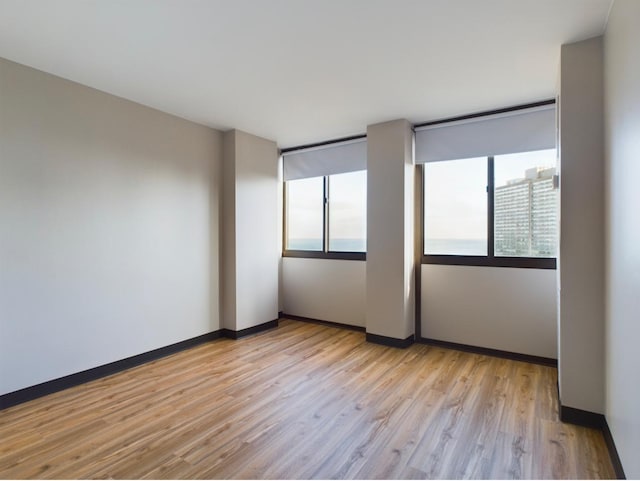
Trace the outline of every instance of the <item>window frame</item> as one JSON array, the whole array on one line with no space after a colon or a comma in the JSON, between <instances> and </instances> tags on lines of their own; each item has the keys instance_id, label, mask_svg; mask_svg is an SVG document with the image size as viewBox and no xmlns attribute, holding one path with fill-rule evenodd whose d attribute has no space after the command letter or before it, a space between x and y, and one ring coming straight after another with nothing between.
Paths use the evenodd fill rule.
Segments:
<instances>
[{"instance_id":1,"label":"window frame","mask_svg":"<svg viewBox=\"0 0 640 481\"><path fill-rule=\"evenodd\" d=\"M494 224L495 220L495 180L494 173L495 169L494 156L486 156L487 168L487 256L482 256L439 254L425 254L425 185L425 171L424 164L419 164L420 186L420 225L421 247L421 264L473 266L519 268L550 269L557 269L557 257L515 257L495 256Z\"/></svg>"},{"instance_id":2,"label":"window frame","mask_svg":"<svg viewBox=\"0 0 640 481\"><path fill-rule=\"evenodd\" d=\"M323 228L322 251L304 250L291 250L287 249L287 181L283 181L283 208L282 257L345 260L351 260L366 261L366 252L344 251L333 251L329 250L329 200L328 196L329 190L329 179L330 175L323 175Z\"/></svg>"}]
</instances>

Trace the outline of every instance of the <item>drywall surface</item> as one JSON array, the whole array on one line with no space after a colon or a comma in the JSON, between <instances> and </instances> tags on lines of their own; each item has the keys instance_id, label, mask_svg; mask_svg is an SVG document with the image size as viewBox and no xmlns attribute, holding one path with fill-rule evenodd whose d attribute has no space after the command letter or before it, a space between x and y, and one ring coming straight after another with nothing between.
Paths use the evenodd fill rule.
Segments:
<instances>
[{"instance_id":1,"label":"drywall surface","mask_svg":"<svg viewBox=\"0 0 640 481\"><path fill-rule=\"evenodd\" d=\"M278 276L280 252L279 241L281 234L278 217L279 163L277 147L274 142L237 130L224 133L224 190L223 215L225 232L223 236L223 272L224 327L233 330L241 330L278 319Z\"/></svg>"},{"instance_id":2,"label":"drywall surface","mask_svg":"<svg viewBox=\"0 0 640 481\"><path fill-rule=\"evenodd\" d=\"M277 197L278 205L277 209L278 220L278 224L277 226L278 232L283 233L284 213L283 205L284 201L283 167L282 156L279 156L278 161L278 193ZM278 261L278 312L282 312L284 305L283 276L283 257L279 254ZM278 235L277 248L279 253L282 253L283 249L283 235Z\"/></svg>"},{"instance_id":3,"label":"drywall surface","mask_svg":"<svg viewBox=\"0 0 640 481\"><path fill-rule=\"evenodd\" d=\"M0 58L0 395L157 348L219 329L218 302L218 207L221 136L219 132Z\"/></svg>"},{"instance_id":4,"label":"drywall surface","mask_svg":"<svg viewBox=\"0 0 640 481\"><path fill-rule=\"evenodd\" d=\"M559 113L560 199L559 293L559 379L561 405L597 413L604 413L604 180L603 81L602 37L561 46L561 68Z\"/></svg>"},{"instance_id":5,"label":"drywall surface","mask_svg":"<svg viewBox=\"0 0 640 481\"><path fill-rule=\"evenodd\" d=\"M555 270L441 265L426 264L422 266L421 291L421 337L549 358L557 359L556 297L557 291Z\"/></svg>"},{"instance_id":6,"label":"drywall surface","mask_svg":"<svg viewBox=\"0 0 640 481\"><path fill-rule=\"evenodd\" d=\"M366 261L292 258L282 258L283 274L284 313L355 326L365 327L366 319Z\"/></svg>"},{"instance_id":7,"label":"drywall surface","mask_svg":"<svg viewBox=\"0 0 640 481\"><path fill-rule=\"evenodd\" d=\"M222 197L221 208L222 227L220 231L220 246L221 250L220 263L220 316L222 327L236 331L237 306L236 277L236 205L235 199L236 193L236 175L235 171L236 165L235 161L236 155L236 130L223 133Z\"/></svg>"},{"instance_id":8,"label":"drywall surface","mask_svg":"<svg viewBox=\"0 0 640 481\"><path fill-rule=\"evenodd\" d=\"M278 261L280 254L278 243L281 232L278 228L278 153L276 143L241 131L236 131L236 257L237 329L243 329L278 318Z\"/></svg>"},{"instance_id":9,"label":"drywall surface","mask_svg":"<svg viewBox=\"0 0 640 481\"><path fill-rule=\"evenodd\" d=\"M633 0L616 0L611 11L605 37L605 99L606 165L607 247L605 259L607 267L606 307L606 417L628 479L640 479L640 383L638 377L640 370L640 351L637 346L640 335L640 225L639 221L640 191L638 184L640 173L640 59L638 52L640 41L640 2Z\"/></svg>"},{"instance_id":10,"label":"drywall surface","mask_svg":"<svg viewBox=\"0 0 640 481\"><path fill-rule=\"evenodd\" d=\"M415 296L414 287L413 191L414 175L412 144L413 139L410 125L405 119L367 126L367 213L366 326L367 333L399 339L405 339L414 333Z\"/></svg>"}]
</instances>

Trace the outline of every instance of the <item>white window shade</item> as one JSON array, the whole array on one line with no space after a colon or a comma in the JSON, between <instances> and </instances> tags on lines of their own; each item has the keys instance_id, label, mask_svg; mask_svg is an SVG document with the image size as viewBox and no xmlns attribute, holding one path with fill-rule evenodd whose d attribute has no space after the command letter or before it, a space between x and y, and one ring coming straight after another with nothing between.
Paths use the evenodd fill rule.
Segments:
<instances>
[{"instance_id":1,"label":"white window shade","mask_svg":"<svg viewBox=\"0 0 640 481\"><path fill-rule=\"evenodd\" d=\"M458 121L451 122L416 128L415 147L416 163L422 163L523 152L555 148L555 105L547 105L528 109Z\"/></svg>"},{"instance_id":2,"label":"white window shade","mask_svg":"<svg viewBox=\"0 0 640 481\"><path fill-rule=\"evenodd\" d=\"M366 139L357 139L323 146L283 153L283 173L285 181L365 170L367 166L367 148Z\"/></svg>"}]
</instances>

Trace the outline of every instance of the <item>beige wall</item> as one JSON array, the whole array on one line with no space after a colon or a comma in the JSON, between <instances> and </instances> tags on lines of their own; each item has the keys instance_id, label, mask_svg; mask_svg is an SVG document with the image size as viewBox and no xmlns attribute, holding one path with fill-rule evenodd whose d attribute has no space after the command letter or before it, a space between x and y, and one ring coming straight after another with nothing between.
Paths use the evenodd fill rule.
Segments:
<instances>
[{"instance_id":1,"label":"beige wall","mask_svg":"<svg viewBox=\"0 0 640 481\"><path fill-rule=\"evenodd\" d=\"M366 320L366 261L296 258L282 258L283 270L283 309L285 313L295 315L356 326L364 327Z\"/></svg>"},{"instance_id":2,"label":"beige wall","mask_svg":"<svg viewBox=\"0 0 640 481\"><path fill-rule=\"evenodd\" d=\"M506 268L477 266L457 266L426 264L422 265L421 332L422 337L556 359L557 355L556 302L556 274L555 270Z\"/></svg>"},{"instance_id":3,"label":"beige wall","mask_svg":"<svg viewBox=\"0 0 640 481\"><path fill-rule=\"evenodd\" d=\"M219 329L218 300L218 210L220 186L221 136L219 132L0 58L0 395L161 347Z\"/></svg>"},{"instance_id":4,"label":"beige wall","mask_svg":"<svg viewBox=\"0 0 640 481\"><path fill-rule=\"evenodd\" d=\"M606 417L614 438L627 478L640 479L640 378L640 351L637 346L640 335L640 190L637 183L640 178L640 57L637 49L640 44L640 2L633 0L616 0L611 11L605 37L605 97L606 167L607 247L605 259L607 267L606 304Z\"/></svg>"},{"instance_id":5,"label":"beige wall","mask_svg":"<svg viewBox=\"0 0 640 481\"><path fill-rule=\"evenodd\" d=\"M598 413L604 412L604 180L602 37L561 46L561 66L559 119L560 199L559 304L559 383L561 404L565 406Z\"/></svg>"}]
</instances>

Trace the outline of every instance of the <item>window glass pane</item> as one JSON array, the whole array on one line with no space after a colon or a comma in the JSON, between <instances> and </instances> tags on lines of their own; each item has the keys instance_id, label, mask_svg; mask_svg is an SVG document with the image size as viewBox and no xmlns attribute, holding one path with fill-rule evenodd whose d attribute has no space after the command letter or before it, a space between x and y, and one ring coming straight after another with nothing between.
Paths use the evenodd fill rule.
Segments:
<instances>
[{"instance_id":1,"label":"window glass pane","mask_svg":"<svg viewBox=\"0 0 640 481\"><path fill-rule=\"evenodd\" d=\"M286 250L302 250L323 251L323 224L324 180L322 176L311 178L286 181L286 223L287 237Z\"/></svg>"},{"instance_id":2,"label":"window glass pane","mask_svg":"<svg viewBox=\"0 0 640 481\"><path fill-rule=\"evenodd\" d=\"M329 176L329 250L343 252L366 252L366 198L367 182L366 171L360 171Z\"/></svg>"},{"instance_id":3,"label":"window glass pane","mask_svg":"<svg viewBox=\"0 0 640 481\"><path fill-rule=\"evenodd\" d=\"M487 255L487 159L483 157L439 162L424 163L424 209L425 215L424 224L425 254L439 255Z\"/></svg>"},{"instance_id":4,"label":"window glass pane","mask_svg":"<svg viewBox=\"0 0 640 481\"><path fill-rule=\"evenodd\" d=\"M495 188L494 207L494 242L495 256L530 257L555 257L557 242L557 213L558 191L554 182L556 171L556 150L552 149L532 152L495 156L494 161Z\"/></svg>"}]
</instances>

